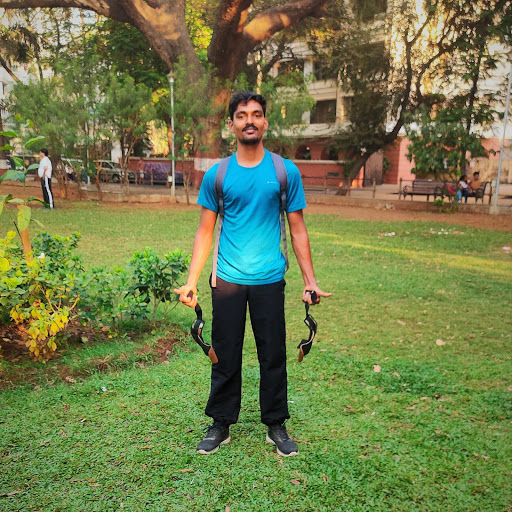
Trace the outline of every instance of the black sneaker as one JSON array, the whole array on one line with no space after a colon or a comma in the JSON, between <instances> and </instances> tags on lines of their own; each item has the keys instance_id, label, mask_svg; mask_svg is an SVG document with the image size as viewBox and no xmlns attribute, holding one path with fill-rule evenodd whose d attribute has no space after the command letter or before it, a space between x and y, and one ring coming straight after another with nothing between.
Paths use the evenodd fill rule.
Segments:
<instances>
[{"instance_id":1,"label":"black sneaker","mask_svg":"<svg viewBox=\"0 0 512 512\"><path fill-rule=\"evenodd\" d=\"M268 425L268 432L266 438L266 442L276 445L278 454L286 457L293 456L298 454L298 449L297 445L289 436L286 429L284 423L282 424L278 424Z\"/></svg>"},{"instance_id":2,"label":"black sneaker","mask_svg":"<svg viewBox=\"0 0 512 512\"><path fill-rule=\"evenodd\" d=\"M206 455L214 453L218 450L220 446L230 442L229 426L215 421L208 429L205 438L197 445L197 453Z\"/></svg>"}]
</instances>

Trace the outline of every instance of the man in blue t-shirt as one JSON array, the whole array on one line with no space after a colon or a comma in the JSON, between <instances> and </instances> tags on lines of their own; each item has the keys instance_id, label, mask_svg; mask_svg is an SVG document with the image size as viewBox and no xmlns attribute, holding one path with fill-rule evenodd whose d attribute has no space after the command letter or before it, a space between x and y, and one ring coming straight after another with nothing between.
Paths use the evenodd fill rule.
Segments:
<instances>
[{"instance_id":1,"label":"man in blue t-shirt","mask_svg":"<svg viewBox=\"0 0 512 512\"><path fill-rule=\"evenodd\" d=\"M230 442L229 426L237 422L241 403L242 350L248 306L260 364L260 399L261 421L268 426L267 441L276 445L278 453L284 456L297 455L297 444L289 437L284 423L288 418L284 299L284 287L285 259L280 249L280 187L270 153L264 149L262 139L268 125L266 114L266 100L260 95L247 90L233 96L229 106L229 128L237 139L237 151L229 162L223 182L224 216L219 245L216 287L212 287L213 320L212 325L212 344L219 361L212 366L210 394L205 413L214 420L204 439L198 445L197 452L203 454L215 453L221 445ZM304 279L303 301L313 305L312 292L316 293L318 303L320 298L332 295L318 288L314 273L308 236L301 211L307 206L298 168L290 160L285 160L287 175L286 210L293 248ZM201 217L195 240L187 284L174 291L180 295L180 301L193 308L197 303L197 282L210 252L218 211L218 200L214 185L218 164L206 171L197 201L202 207Z\"/></svg>"}]
</instances>

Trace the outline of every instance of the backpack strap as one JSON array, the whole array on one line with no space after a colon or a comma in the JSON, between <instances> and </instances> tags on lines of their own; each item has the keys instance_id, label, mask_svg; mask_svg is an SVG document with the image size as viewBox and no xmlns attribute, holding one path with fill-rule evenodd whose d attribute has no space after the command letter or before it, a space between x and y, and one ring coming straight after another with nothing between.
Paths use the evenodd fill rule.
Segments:
<instances>
[{"instance_id":1,"label":"backpack strap","mask_svg":"<svg viewBox=\"0 0 512 512\"><path fill-rule=\"evenodd\" d=\"M287 243L285 219L285 215L287 203L287 173L284 161L282 157L272 152L271 155L277 177L280 187L280 221L281 237L283 245L283 250L287 271L289 268L289 263L287 247Z\"/></svg>"},{"instance_id":2,"label":"backpack strap","mask_svg":"<svg viewBox=\"0 0 512 512\"><path fill-rule=\"evenodd\" d=\"M214 188L217 196L218 208L218 220L214 248L212 272L211 284L214 289L216 287L217 267L220 235L221 233L224 215L223 181L228 167L229 162L232 157L227 157L220 161L215 177Z\"/></svg>"}]
</instances>

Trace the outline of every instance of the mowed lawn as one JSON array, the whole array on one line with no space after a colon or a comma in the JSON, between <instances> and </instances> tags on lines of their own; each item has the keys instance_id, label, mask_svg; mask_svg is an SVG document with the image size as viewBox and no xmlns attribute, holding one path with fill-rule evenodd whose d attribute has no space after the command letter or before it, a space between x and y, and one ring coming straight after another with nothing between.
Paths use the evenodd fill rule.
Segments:
<instances>
[{"instance_id":1,"label":"mowed lawn","mask_svg":"<svg viewBox=\"0 0 512 512\"><path fill-rule=\"evenodd\" d=\"M27 373L29 383L4 388L0 395L0 511L298 511L512 511L512 347L512 256L503 247L512 246L512 233L471 229L453 224L430 222L352 222L335 215L306 215L318 282L334 295L311 310L320 327L311 353L299 365L296 346L307 334L301 297L302 281L294 258L287 276L287 321L290 413L288 428L299 444L300 456L281 459L265 441L265 429L259 418L258 389L259 374L254 342L248 327L244 356L244 393L239 423L232 427L232 441L213 456L196 456L195 447L209 423L203 412L209 389L209 361L188 336L167 325L142 333L142 339L127 338L63 349L59 358L46 364L0 362L0 367ZM71 202L55 212L33 210L48 232L66 235L78 230L83 236L79 249L87 266L124 264L135 251L150 245L162 252L180 248L190 253L199 216L197 207L146 209ZM165 365L133 356L140 345L173 335L181 340ZM62 366L77 368L94 358L108 359L112 353L118 357L106 372L90 367L83 377L66 381L54 377ZM199 293L209 331L210 310L207 268L203 274ZM195 316L192 311L180 305L169 317L186 330ZM0 218L1 234L12 227L5 213Z\"/></svg>"}]
</instances>

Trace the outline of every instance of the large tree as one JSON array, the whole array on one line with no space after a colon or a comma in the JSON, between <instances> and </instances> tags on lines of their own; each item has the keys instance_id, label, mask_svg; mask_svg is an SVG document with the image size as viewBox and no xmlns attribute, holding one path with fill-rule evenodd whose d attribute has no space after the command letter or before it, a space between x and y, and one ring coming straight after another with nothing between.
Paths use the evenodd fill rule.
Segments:
<instances>
[{"instance_id":1,"label":"large tree","mask_svg":"<svg viewBox=\"0 0 512 512\"><path fill-rule=\"evenodd\" d=\"M464 110L466 131L469 133L473 126L488 121L490 112L486 105L496 106L500 91L481 91L481 81L496 64L496 57L492 55L492 46L499 42L511 44L512 6L509 0L424 0L417 2L406 0L388 0L386 13L381 15L380 23L368 23L372 15L371 8L375 3L368 0L361 0L355 5L362 8L347 12L345 0L333 0L323 31L317 33L316 47L319 55L328 53L327 65L340 71L340 85L352 98L349 114L350 126L340 131L337 137L338 147L350 162L346 169L346 184L350 183L371 155L391 144L402 134L406 119L420 108L439 108L438 103L451 99L453 106Z\"/></svg>"},{"instance_id":2,"label":"large tree","mask_svg":"<svg viewBox=\"0 0 512 512\"><path fill-rule=\"evenodd\" d=\"M247 0L220 0L213 23L211 40L207 52L207 59L215 71L216 85L213 94L218 105L226 105L230 93L227 82L235 79L245 64L250 53L261 43L280 31L296 24L307 17L322 17L324 10L324 6L330 0L298 0L276 5L272 2ZM186 9L187 0L0 0L0 7L11 9L46 7L52 8L59 7L88 9L106 17L128 23L139 29L170 70L177 61L180 55L184 56L190 74L198 78L203 72L200 57L194 47L192 37L187 26ZM211 132L219 128L222 116L212 119Z\"/></svg>"}]
</instances>

